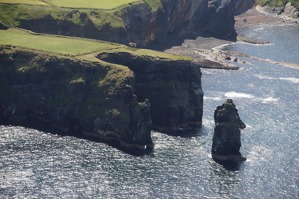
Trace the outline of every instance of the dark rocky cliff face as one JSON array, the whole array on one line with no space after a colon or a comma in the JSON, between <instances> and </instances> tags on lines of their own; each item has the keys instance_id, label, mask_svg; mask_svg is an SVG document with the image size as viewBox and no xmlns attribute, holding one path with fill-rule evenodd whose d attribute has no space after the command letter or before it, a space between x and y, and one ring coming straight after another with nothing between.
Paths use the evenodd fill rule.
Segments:
<instances>
[{"instance_id":1,"label":"dark rocky cliff face","mask_svg":"<svg viewBox=\"0 0 299 199\"><path fill-rule=\"evenodd\" d=\"M115 11L108 12L88 9L53 8L45 6L41 6L33 8L35 6L18 5L2 6L3 11L13 13L19 18L10 19L7 21L13 21L12 26L17 26L37 32L75 36L98 39L127 44L131 42L136 44L141 47L147 46L151 44L173 38L179 37L183 38L190 35L197 36L201 34L210 35L217 37L234 39L236 35L234 28L234 6L231 0L161 0L161 5L157 10L153 11L146 3L142 3L128 6ZM30 18L29 13L33 14Z\"/></svg>"},{"instance_id":2,"label":"dark rocky cliff face","mask_svg":"<svg viewBox=\"0 0 299 199\"><path fill-rule=\"evenodd\" d=\"M54 127L71 135L84 135L90 137L98 138L104 141L113 141L126 148L143 149L152 147L151 134L151 128L150 105L148 101L138 102L134 90L134 77L132 72L125 67L119 67L108 65L79 61L63 57L51 56L43 54L11 49L0 49L0 89L1 93L0 100L0 122L6 121L26 124L33 123L41 123L50 127Z\"/></svg>"},{"instance_id":3,"label":"dark rocky cliff face","mask_svg":"<svg viewBox=\"0 0 299 199\"><path fill-rule=\"evenodd\" d=\"M240 129L246 128L245 124L240 118L238 112L235 105L231 99L227 99L227 101L221 106L217 107L214 113L215 126L214 131L212 149L212 158L217 162L226 165L237 166L241 162L246 160L240 152L241 142L241 134Z\"/></svg>"},{"instance_id":4,"label":"dark rocky cliff face","mask_svg":"<svg viewBox=\"0 0 299 199\"><path fill-rule=\"evenodd\" d=\"M55 128L70 135L77 135L100 139L108 142L113 141L126 148L139 149L152 148L151 129L157 129L165 133L186 130L202 126L203 94L201 87L201 73L199 67L186 60L179 60L146 56L136 56L126 52L102 53L97 56L104 61L93 62L85 61L63 56L53 55L10 47L1 47L0 52L0 123L6 122L24 125L33 124L40 124ZM116 65L111 63L121 64L126 66Z\"/></svg>"},{"instance_id":5,"label":"dark rocky cliff face","mask_svg":"<svg viewBox=\"0 0 299 199\"><path fill-rule=\"evenodd\" d=\"M139 57L135 57L125 52L123 53L101 53L98 57L103 60L110 62L128 66L135 74L136 94L139 102L149 98L151 105L151 116L153 124L153 128L160 131L168 133L173 133L176 131L187 130L201 126L202 122L203 106L203 92L201 86L201 73L199 67L193 64L189 61L179 61L159 60L151 61L151 58L145 56Z\"/></svg>"},{"instance_id":6,"label":"dark rocky cliff face","mask_svg":"<svg viewBox=\"0 0 299 199\"><path fill-rule=\"evenodd\" d=\"M232 0L232 2L234 6L234 11L235 15L237 15L241 14L251 8L255 5L256 0Z\"/></svg>"},{"instance_id":7,"label":"dark rocky cliff face","mask_svg":"<svg viewBox=\"0 0 299 199\"><path fill-rule=\"evenodd\" d=\"M233 5L230 0L188 0L184 1L178 0L162 0L162 7L152 14L151 9L145 4L132 6L125 9L123 17L125 22L129 41L136 43L141 46L146 46L155 42L164 41L164 39L191 36L197 36L201 34L224 38L228 38L233 39L236 34L234 28L234 22Z\"/></svg>"}]
</instances>

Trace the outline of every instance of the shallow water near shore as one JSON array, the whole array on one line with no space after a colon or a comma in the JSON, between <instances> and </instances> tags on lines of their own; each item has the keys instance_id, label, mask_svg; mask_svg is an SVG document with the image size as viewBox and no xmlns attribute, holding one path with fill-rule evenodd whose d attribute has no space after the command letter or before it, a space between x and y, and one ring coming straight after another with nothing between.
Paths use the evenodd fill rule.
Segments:
<instances>
[{"instance_id":1,"label":"shallow water near shore","mask_svg":"<svg viewBox=\"0 0 299 199\"><path fill-rule=\"evenodd\" d=\"M203 69L202 84L205 93L203 127L190 137L170 136L153 131L153 139L156 147L152 153L142 156L134 156L130 155L104 144L67 136L63 137L22 127L12 126L0 126L0 198L177 198L299 198L299 69L290 68L252 60L248 60L252 65L238 64L242 68L238 71ZM247 124L247 128L242 131L242 143L241 152L248 160L236 171L229 171L213 161L210 154L214 122L213 115L215 108L223 103L226 98L233 98L238 109L241 119ZM298 36L299 26L290 26L287 34L282 38L280 34L281 27L268 26L263 29L244 30L243 34L272 42L274 44L265 46L249 45L237 43L230 46L230 50L245 52L254 56L299 64L298 56L299 40ZM276 49L276 45L282 47L286 39L289 43L286 47Z\"/></svg>"}]
</instances>

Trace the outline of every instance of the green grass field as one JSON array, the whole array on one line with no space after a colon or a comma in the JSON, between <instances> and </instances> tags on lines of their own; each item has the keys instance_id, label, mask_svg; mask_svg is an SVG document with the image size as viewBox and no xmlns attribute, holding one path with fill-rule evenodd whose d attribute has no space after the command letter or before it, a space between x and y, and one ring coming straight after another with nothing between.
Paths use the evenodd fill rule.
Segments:
<instances>
[{"instance_id":1,"label":"green grass field","mask_svg":"<svg viewBox=\"0 0 299 199\"><path fill-rule=\"evenodd\" d=\"M16 29L9 29L7 30L0 30L0 45L9 45L26 48L42 51L50 52L67 55L71 55L73 56L82 54L89 53L96 51L100 51L118 48L120 45L102 41L93 40L77 38L65 37L60 36L40 35L36 35L22 30Z\"/></svg>"},{"instance_id":2,"label":"green grass field","mask_svg":"<svg viewBox=\"0 0 299 199\"><path fill-rule=\"evenodd\" d=\"M4 3L19 4L25 4L40 5L48 5L48 4L40 0L0 0L0 3Z\"/></svg>"},{"instance_id":3,"label":"green grass field","mask_svg":"<svg viewBox=\"0 0 299 199\"><path fill-rule=\"evenodd\" d=\"M142 2L139 0L42 0L0 0L0 3L6 3L23 4L44 5L73 8L85 8L104 9L112 9L123 5L130 4L136 2Z\"/></svg>"},{"instance_id":4,"label":"green grass field","mask_svg":"<svg viewBox=\"0 0 299 199\"><path fill-rule=\"evenodd\" d=\"M160 58L172 60L191 60L191 57L184 56L180 56L162 52L144 49L140 49L128 47L123 45L96 40L72 37L58 36L42 34L35 34L31 32L20 29L10 29L6 30L0 30L0 45L8 45L40 51L53 53L60 54L68 56L73 56L89 60L96 61L95 56L99 53L103 51L113 53L126 52L131 54L134 56L146 56L154 58Z\"/></svg>"}]
</instances>

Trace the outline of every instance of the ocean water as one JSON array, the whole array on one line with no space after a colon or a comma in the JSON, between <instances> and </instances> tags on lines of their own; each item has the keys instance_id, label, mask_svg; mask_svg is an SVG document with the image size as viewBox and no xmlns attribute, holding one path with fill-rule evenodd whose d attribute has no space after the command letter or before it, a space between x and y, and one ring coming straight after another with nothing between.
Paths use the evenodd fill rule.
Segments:
<instances>
[{"instance_id":1,"label":"ocean water","mask_svg":"<svg viewBox=\"0 0 299 199\"><path fill-rule=\"evenodd\" d=\"M63 137L44 132L17 126L0 126L0 198L264 198L299 198L299 69L290 68L252 60L248 60L252 65L240 64L241 69L236 71L204 69L202 79L203 88L205 93L204 106L203 127L193 135L182 137L170 136L153 131L153 140L156 147L152 153L142 156L133 156L102 143L98 143L67 136ZM213 161L210 154L214 126L213 113L217 105L221 105L227 98L232 98L238 108L241 119L247 124L247 128L242 131L242 143L241 152L248 160L235 171L228 170ZM282 27L266 26L268 27L245 30L243 34L271 41L271 45L262 46L239 43L233 44L225 48L241 51L260 57L299 64L299 55L298 51L299 43L299 26L284 26L282 32Z\"/></svg>"}]
</instances>

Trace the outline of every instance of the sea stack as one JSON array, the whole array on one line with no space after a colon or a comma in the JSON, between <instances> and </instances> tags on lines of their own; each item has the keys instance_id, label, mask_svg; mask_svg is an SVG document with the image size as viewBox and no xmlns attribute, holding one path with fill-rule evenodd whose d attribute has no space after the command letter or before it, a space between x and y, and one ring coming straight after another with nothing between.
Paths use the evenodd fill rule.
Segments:
<instances>
[{"instance_id":1,"label":"sea stack","mask_svg":"<svg viewBox=\"0 0 299 199\"><path fill-rule=\"evenodd\" d=\"M214 113L214 118L215 124L213 140L212 149L212 158L217 162L221 164L237 164L246 160L246 158L242 156L240 152L241 142L240 137L241 139L240 129L246 128L246 126L240 118L238 112L234 103L232 99L228 99L222 106L218 106Z\"/></svg>"}]
</instances>

